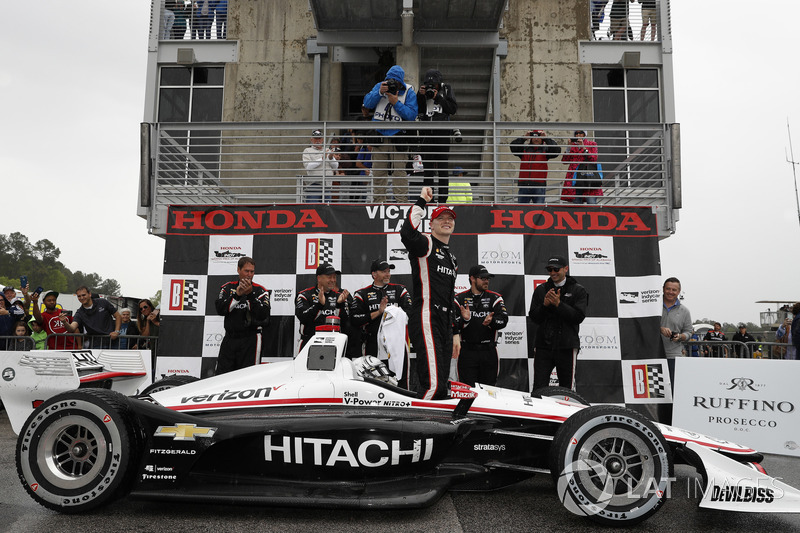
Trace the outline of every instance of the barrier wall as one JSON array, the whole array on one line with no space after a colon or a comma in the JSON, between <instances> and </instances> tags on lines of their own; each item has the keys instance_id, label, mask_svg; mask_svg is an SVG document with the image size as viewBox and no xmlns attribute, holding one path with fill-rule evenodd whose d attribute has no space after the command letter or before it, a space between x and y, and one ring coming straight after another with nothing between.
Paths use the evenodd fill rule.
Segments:
<instances>
[{"instance_id":1,"label":"barrier wall","mask_svg":"<svg viewBox=\"0 0 800 533\"><path fill-rule=\"evenodd\" d=\"M659 360L650 361L647 372L631 372L632 361L658 358L661 285L656 216L651 209L637 207L456 205L457 221L451 247L460 264L456 291L468 289L468 269L481 263L496 275L489 288L503 295L511 318L497 345L501 359L499 386L530 392L535 326L526 317L534 287L546 281L545 261L554 253L568 258L572 275L590 292L588 315L581 328L582 345L577 372L577 390L592 402L643 403L663 401L663 376L668 372ZM252 256L256 262L256 281L271 291L273 320L265 332L264 359L290 357L296 352L299 325L294 317L294 299L298 291L315 284L315 267L327 261L343 272L341 286L352 292L371 283L369 268L372 259L386 258L397 266L391 280L411 288L410 265L398 232L411 205L291 205L287 206L172 206L169 211L163 282L162 319L157 374L184 373L206 377L212 373L223 333L222 317L216 315L213 303L222 284L236 277L236 264L240 256ZM644 381L632 384L638 374Z\"/></svg>"},{"instance_id":2,"label":"barrier wall","mask_svg":"<svg viewBox=\"0 0 800 533\"><path fill-rule=\"evenodd\" d=\"M744 359L688 358L676 359L673 422L679 427L749 446L762 452L800 457L800 441L797 418L800 395L796 385L796 361Z\"/></svg>"}]
</instances>

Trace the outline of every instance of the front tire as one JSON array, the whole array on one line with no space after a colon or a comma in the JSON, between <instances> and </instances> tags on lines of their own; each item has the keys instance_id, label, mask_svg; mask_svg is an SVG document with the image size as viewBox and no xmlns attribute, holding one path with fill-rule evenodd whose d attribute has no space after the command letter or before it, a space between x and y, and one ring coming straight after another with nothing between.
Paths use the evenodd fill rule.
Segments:
<instances>
[{"instance_id":1,"label":"front tire","mask_svg":"<svg viewBox=\"0 0 800 533\"><path fill-rule=\"evenodd\" d=\"M603 405L586 408L571 416L557 431L550 453L551 473L557 485L559 497L567 509L575 514L587 516L596 522L617 526L635 524L654 514L665 502L673 472L673 463L666 440L654 424L634 411L616 406Z\"/></svg>"},{"instance_id":2,"label":"front tire","mask_svg":"<svg viewBox=\"0 0 800 533\"><path fill-rule=\"evenodd\" d=\"M109 502L127 491L132 480L139 439L137 435L135 418L125 397L116 392L99 389L81 389L56 395L35 409L21 429L16 447L16 461L19 478L29 495L44 507L66 513L83 512Z\"/></svg>"}]
</instances>

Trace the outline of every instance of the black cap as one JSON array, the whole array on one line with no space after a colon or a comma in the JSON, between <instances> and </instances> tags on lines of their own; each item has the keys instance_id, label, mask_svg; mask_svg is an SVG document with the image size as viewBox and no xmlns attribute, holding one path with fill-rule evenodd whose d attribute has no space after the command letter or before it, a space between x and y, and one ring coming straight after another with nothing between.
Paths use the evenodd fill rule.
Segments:
<instances>
[{"instance_id":1,"label":"black cap","mask_svg":"<svg viewBox=\"0 0 800 533\"><path fill-rule=\"evenodd\" d=\"M495 277L494 275L489 273L485 266L481 265L477 265L470 268L469 272L469 276L478 278L483 277L488 277L492 278Z\"/></svg>"},{"instance_id":2,"label":"black cap","mask_svg":"<svg viewBox=\"0 0 800 533\"><path fill-rule=\"evenodd\" d=\"M312 137L322 137L323 135L322 131L320 129L316 129L312 131Z\"/></svg>"},{"instance_id":3,"label":"black cap","mask_svg":"<svg viewBox=\"0 0 800 533\"><path fill-rule=\"evenodd\" d=\"M546 265L548 267L553 267L562 268L568 266L567 260L562 256L553 255L549 258Z\"/></svg>"},{"instance_id":4,"label":"black cap","mask_svg":"<svg viewBox=\"0 0 800 533\"><path fill-rule=\"evenodd\" d=\"M41 297L42 302L46 297L50 295L54 295L57 299L60 293L54 290L49 290L51 291L45 291L41 296Z\"/></svg>"},{"instance_id":5,"label":"black cap","mask_svg":"<svg viewBox=\"0 0 800 533\"><path fill-rule=\"evenodd\" d=\"M7 286L3 288L3 292L5 292L10 290L14 290L16 289L12 286Z\"/></svg>"},{"instance_id":6,"label":"black cap","mask_svg":"<svg viewBox=\"0 0 800 533\"><path fill-rule=\"evenodd\" d=\"M382 271L388 269L395 269L395 264L390 264L386 261L381 259L377 259L372 262L371 267L371 272Z\"/></svg>"},{"instance_id":7,"label":"black cap","mask_svg":"<svg viewBox=\"0 0 800 533\"><path fill-rule=\"evenodd\" d=\"M341 272L334 268L331 264L327 263L323 263L317 267L316 271L316 275L338 274Z\"/></svg>"}]
</instances>

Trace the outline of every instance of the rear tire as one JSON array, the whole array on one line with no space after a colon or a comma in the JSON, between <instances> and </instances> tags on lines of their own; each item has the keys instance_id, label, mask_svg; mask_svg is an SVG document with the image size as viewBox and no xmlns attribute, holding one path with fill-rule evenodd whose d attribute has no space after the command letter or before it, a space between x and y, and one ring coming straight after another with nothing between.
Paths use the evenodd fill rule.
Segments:
<instances>
[{"instance_id":1,"label":"rear tire","mask_svg":"<svg viewBox=\"0 0 800 533\"><path fill-rule=\"evenodd\" d=\"M200 379L194 376L176 375L170 375L156 381L144 389L139 396L143 396L169 389L190 383L196 382Z\"/></svg>"},{"instance_id":2,"label":"rear tire","mask_svg":"<svg viewBox=\"0 0 800 533\"><path fill-rule=\"evenodd\" d=\"M548 386L534 390L531 394L532 397L537 398L541 398L546 397L579 404L582 405L589 406L590 404L587 400L573 390L564 387Z\"/></svg>"},{"instance_id":3,"label":"rear tire","mask_svg":"<svg viewBox=\"0 0 800 533\"><path fill-rule=\"evenodd\" d=\"M128 492L133 481L134 469L130 466L135 464L139 454L139 437L136 419L125 396L115 392L101 389L81 389L56 395L35 409L20 431L16 449L16 462L18 475L25 489L33 499L46 508L66 513L83 512L109 502Z\"/></svg>"},{"instance_id":4,"label":"rear tire","mask_svg":"<svg viewBox=\"0 0 800 533\"><path fill-rule=\"evenodd\" d=\"M586 408L569 417L556 433L550 452L551 473L556 483L559 497L566 508L574 514L586 516L601 524L618 526L635 524L654 514L666 500L673 471L673 464L667 442L655 425L634 411L617 406L601 405Z\"/></svg>"}]
</instances>

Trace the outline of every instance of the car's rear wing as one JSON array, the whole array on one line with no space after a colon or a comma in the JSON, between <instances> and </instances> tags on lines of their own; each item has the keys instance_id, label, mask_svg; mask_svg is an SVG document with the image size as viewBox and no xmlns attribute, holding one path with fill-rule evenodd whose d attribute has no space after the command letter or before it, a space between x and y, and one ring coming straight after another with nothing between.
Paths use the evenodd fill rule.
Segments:
<instances>
[{"instance_id":1,"label":"car's rear wing","mask_svg":"<svg viewBox=\"0 0 800 533\"><path fill-rule=\"evenodd\" d=\"M126 395L136 394L152 382L149 364L151 352L144 350L46 351L4 351L0 366L0 396L8 415L13 431L18 432L29 415L39 404L57 394L82 387L100 386L105 387L109 382L111 389Z\"/></svg>"}]
</instances>

